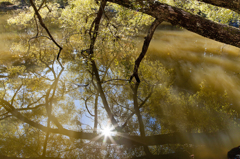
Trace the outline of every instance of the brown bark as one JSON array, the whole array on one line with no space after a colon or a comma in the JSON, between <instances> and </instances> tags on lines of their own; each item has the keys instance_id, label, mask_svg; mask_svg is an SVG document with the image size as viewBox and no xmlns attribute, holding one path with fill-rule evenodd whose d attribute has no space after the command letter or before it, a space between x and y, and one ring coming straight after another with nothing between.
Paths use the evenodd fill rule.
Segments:
<instances>
[{"instance_id":1,"label":"brown bark","mask_svg":"<svg viewBox=\"0 0 240 159\"><path fill-rule=\"evenodd\" d=\"M192 14L183 10L163 3L158 3L160 2L156 1L149 0L147 5L139 11L147 14L158 19L159 18L165 17L164 20L170 22L171 24L181 26L188 30L208 38L224 43L232 45L238 47L240 47L240 29L226 25L225 25L208 20L197 15ZM107 1L112 2L120 5L127 8L135 10L139 10L128 0L109 0Z\"/></svg>"},{"instance_id":2,"label":"brown bark","mask_svg":"<svg viewBox=\"0 0 240 159\"><path fill-rule=\"evenodd\" d=\"M211 4L216 6L225 8L230 9L240 14L240 1L238 0L198 0L203 2L206 3Z\"/></svg>"}]
</instances>

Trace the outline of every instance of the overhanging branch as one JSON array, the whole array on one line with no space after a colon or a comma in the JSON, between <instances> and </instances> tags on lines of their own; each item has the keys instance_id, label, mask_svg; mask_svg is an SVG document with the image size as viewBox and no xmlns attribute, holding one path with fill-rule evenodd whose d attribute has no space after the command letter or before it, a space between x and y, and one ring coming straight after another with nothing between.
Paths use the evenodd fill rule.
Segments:
<instances>
[{"instance_id":1,"label":"overhanging branch","mask_svg":"<svg viewBox=\"0 0 240 159\"><path fill-rule=\"evenodd\" d=\"M161 18L162 16L166 17L164 20L169 22L174 25L178 25L183 27L188 30L208 38L224 43L235 46L240 48L240 29L233 27L208 20L197 15L192 14L181 9L156 1L149 0L147 5L146 5L140 10L138 11L144 13L156 18ZM107 1L112 2L133 10L138 10L138 8L135 8L129 0L109 0Z\"/></svg>"},{"instance_id":2,"label":"overhanging branch","mask_svg":"<svg viewBox=\"0 0 240 159\"><path fill-rule=\"evenodd\" d=\"M220 7L226 8L234 11L240 14L240 1L236 0L197 0L199 1L210 4Z\"/></svg>"}]
</instances>

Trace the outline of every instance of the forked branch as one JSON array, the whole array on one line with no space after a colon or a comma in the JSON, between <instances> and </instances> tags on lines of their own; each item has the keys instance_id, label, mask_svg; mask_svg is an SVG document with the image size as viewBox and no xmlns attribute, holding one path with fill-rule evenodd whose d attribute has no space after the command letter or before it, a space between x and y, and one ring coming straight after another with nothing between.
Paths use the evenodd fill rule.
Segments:
<instances>
[{"instance_id":1,"label":"forked branch","mask_svg":"<svg viewBox=\"0 0 240 159\"><path fill-rule=\"evenodd\" d=\"M40 14L39 15L39 11L35 5L33 1L34 0L30 0L30 3L33 8L35 12L35 14L36 14L40 24L46 31L48 35L53 42L59 49L58 56L57 54L57 59L58 61L62 48L55 40L51 34L49 30L44 23L42 18Z\"/></svg>"}]
</instances>

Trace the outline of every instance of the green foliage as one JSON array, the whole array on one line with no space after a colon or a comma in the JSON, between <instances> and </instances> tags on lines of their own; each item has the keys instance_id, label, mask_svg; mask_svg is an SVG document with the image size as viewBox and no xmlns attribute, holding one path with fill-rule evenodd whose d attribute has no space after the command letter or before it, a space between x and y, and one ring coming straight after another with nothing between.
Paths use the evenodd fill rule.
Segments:
<instances>
[{"instance_id":1,"label":"green foliage","mask_svg":"<svg viewBox=\"0 0 240 159\"><path fill-rule=\"evenodd\" d=\"M24 66L20 67L22 66L18 66L16 67L12 67L8 68L9 76L10 77L16 77L20 75L24 75L23 74L25 70L25 67Z\"/></svg>"},{"instance_id":2,"label":"green foliage","mask_svg":"<svg viewBox=\"0 0 240 159\"><path fill-rule=\"evenodd\" d=\"M133 92L136 82L129 83L129 79L133 72L135 61L139 54L135 37L152 23L153 18L136 11L129 10L123 7L109 3L106 10L106 15L102 18L94 51L94 55L89 55L86 49L89 49L91 40L89 36L94 27L92 24L96 16L99 6L92 0L71 0L64 10L57 9L57 5L53 3L46 4L52 8L52 13L45 8L40 9L45 23L55 19L54 23L61 24L63 37L58 34L53 34L64 48L60 58L61 66L56 59L58 50L51 41L46 38L33 38L28 44L26 40L30 35L26 36L22 42L12 46L12 54L20 59L7 68L8 79L4 79L1 92L1 97L8 102L25 117L32 121L46 126L48 118L47 112L51 108L51 113L64 128L80 132L93 132L93 125L96 104L98 108L98 131L104 127L109 120L102 101L99 88L97 84L101 84L108 105L114 117L121 127L126 121L126 125L120 133L131 135L140 135L139 126L136 114L129 118L134 111L134 97ZM173 69L168 69L158 60L152 60L146 57L139 67L139 74L141 81L137 91L137 101L145 126L146 135L156 135L177 132L215 132L237 126L236 122L237 114L231 107L231 101L227 91L220 92L206 82L201 80L199 88L196 92L180 91L174 84L177 77ZM127 158L144 154L142 147L129 147L111 145L78 139L70 138L61 134L50 133L47 146L47 156L56 157L81 158ZM34 157L42 154L46 134L12 117L8 117L9 112L2 107L1 109L0 150L1 154L12 156ZM209 13L206 18L218 21L220 16L208 10L221 11L217 8L195 1L187 2L166 0L161 2L181 7L196 14L200 11ZM36 28L32 9L28 7L27 11L19 12L17 16L9 20L9 24L22 26L28 28ZM154 151L160 147L151 147L151 151L157 154L171 152L177 148L179 144L162 146L160 151ZM94 72L93 61L97 66L97 72L100 77L100 82L96 77L96 72ZM50 121L50 128L59 128L56 122ZM222 22L226 23L231 16L225 16ZM234 13L224 10L224 14L229 15ZM136 3L136 7L142 7L140 3ZM9 141L15 145L12 149ZM36 1L37 5L40 6L40 1Z\"/></svg>"},{"instance_id":3,"label":"green foliage","mask_svg":"<svg viewBox=\"0 0 240 159\"><path fill-rule=\"evenodd\" d=\"M192 13L197 14L203 17L213 21L222 23L223 24L228 24L230 20L236 21L235 20L239 19L239 14L238 14L235 12L228 9L223 8L208 4L195 0L176 0L175 2L175 6L178 7L182 8Z\"/></svg>"},{"instance_id":4,"label":"green foliage","mask_svg":"<svg viewBox=\"0 0 240 159\"><path fill-rule=\"evenodd\" d=\"M33 9L34 8L30 7L23 10L16 12L16 15L8 20L8 23L11 25L16 25L23 28L36 28L37 20L35 16L33 15L35 14ZM47 3L44 5L48 7L43 7L39 12L43 20L47 23L51 25L58 22L57 20L59 17L61 13L60 9L58 9L59 5L59 4L49 2L51 3ZM35 1L37 8L39 7L42 1L38 0L40 1Z\"/></svg>"},{"instance_id":5,"label":"green foliage","mask_svg":"<svg viewBox=\"0 0 240 159\"><path fill-rule=\"evenodd\" d=\"M226 92L222 94L220 94L210 86L207 86L202 83L199 91L194 94L185 94L174 91L174 89L170 87L168 88L163 85L158 85L156 88L156 93L154 92L150 99L151 107L146 111L158 120L162 127L161 131L166 132L184 131L193 132L214 132L228 128L232 127L235 124L234 119L237 115L235 111L230 108L229 98Z\"/></svg>"}]
</instances>

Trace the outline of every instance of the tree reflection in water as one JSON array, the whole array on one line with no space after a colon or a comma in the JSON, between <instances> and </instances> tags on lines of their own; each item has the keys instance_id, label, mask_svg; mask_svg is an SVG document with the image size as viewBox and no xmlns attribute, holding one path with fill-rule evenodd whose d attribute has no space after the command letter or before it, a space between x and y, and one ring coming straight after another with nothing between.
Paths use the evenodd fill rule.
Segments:
<instances>
[{"instance_id":1,"label":"tree reflection in water","mask_svg":"<svg viewBox=\"0 0 240 159\"><path fill-rule=\"evenodd\" d=\"M143 61L140 71L141 84L133 81L130 84L126 77L130 77L133 66L134 61L129 60L136 52L129 52L134 45L127 44L123 40L119 45L128 45L125 49L126 55L120 52L114 53L118 48L110 52L103 48L107 52L96 51L94 59L86 54L78 54L71 62L72 56L66 52L61 56L65 57L60 64L56 60L55 56L51 53L53 49L46 47L40 50L33 50L27 54L33 58L35 67L29 67L24 65L8 67L8 79L3 81L1 95L1 128L2 152L20 152L26 156L41 156L44 151L46 156L76 157L76 152L81 156L97 158L96 156L109 154L124 157L144 155L144 151L148 151L153 155L165 157L170 156L180 156L184 157L189 156L193 153L198 154L197 149L206 150L214 145L219 147L219 143L229 143L224 139L230 135L224 132L231 121L234 128L234 112L229 108L227 95L216 93L202 83L201 90L194 94L178 93L172 88L173 74L158 62L149 60ZM104 135L100 130L113 121L115 135L109 137ZM85 118L90 118L90 122L84 123ZM79 105L75 105L74 100L78 100ZM105 107L109 107L109 112L105 111ZM132 66L128 68L129 62ZM207 147L199 146L203 144ZM17 146L12 147L13 143Z\"/></svg>"},{"instance_id":2,"label":"tree reflection in water","mask_svg":"<svg viewBox=\"0 0 240 159\"><path fill-rule=\"evenodd\" d=\"M137 42L131 36L117 37L108 30L108 21L106 17L101 22L107 27L100 28L94 27L89 34L74 34L69 37L64 37L66 42L61 43L64 48L57 61L58 49L47 39L35 38L30 41L30 46L22 41L13 52L20 59L5 66L3 72L7 73L7 77L1 81L1 102L0 116L1 120L0 151L4 156L33 157L76 158L162 158L190 158L193 153L196 158L225 158L227 150L239 141L238 135L239 129L237 122L238 117L227 91L219 91L207 81L200 81L197 88L186 87L186 91L179 91L182 86L178 79L180 71L185 72L177 61L180 55L170 58L170 53L166 51L158 56L163 60L158 60L154 54L154 46L150 47L151 54L143 60L139 57L141 65L135 63L140 51L136 48ZM159 22L155 21L150 30L144 43L146 47L152 38L151 36ZM107 127L111 127L114 134L108 135L102 132ZM189 61L189 55L180 54L182 61ZM99 25L102 13L99 13L94 25ZM164 32L169 36L161 36L163 44L166 37L170 37L172 33ZM170 63L177 59L173 70ZM145 55L147 48L143 48L141 54ZM193 67L193 73L188 73L189 76L195 73ZM88 123L85 122L88 117ZM103 33L99 32L99 28Z\"/></svg>"}]
</instances>

